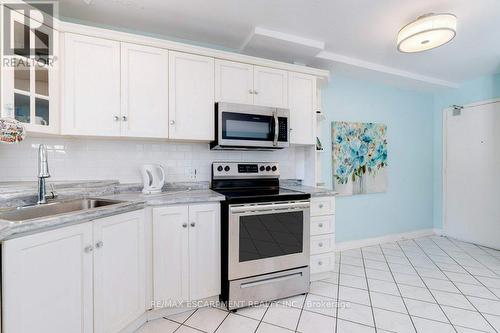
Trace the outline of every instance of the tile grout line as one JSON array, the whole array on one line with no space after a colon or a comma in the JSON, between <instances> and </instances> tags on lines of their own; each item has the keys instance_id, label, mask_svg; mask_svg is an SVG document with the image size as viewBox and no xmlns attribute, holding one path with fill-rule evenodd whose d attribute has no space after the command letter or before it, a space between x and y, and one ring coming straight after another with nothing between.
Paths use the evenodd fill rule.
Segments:
<instances>
[{"instance_id":1,"label":"tile grout line","mask_svg":"<svg viewBox=\"0 0 500 333\"><path fill-rule=\"evenodd\" d=\"M407 256L405 252L399 243L400 242L396 242L397 244L400 248L403 253L410 263L410 265L414 268L416 273L419 277L429 293L435 301L435 304L437 304L444 315L448 321L448 323L452 326L456 333L457 332L458 332L454 325L446 313L443 309L441 305L435 297L431 290L434 290L429 288L427 284L424 280L420 274L415 268L415 267L411 261ZM439 269L432 259L426 254L424 250L419 247L420 251L427 257L431 260L434 265ZM412 241L416 243L413 239Z\"/></svg>"},{"instance_id":2,"label":"tile grout line","mask_svg":"<svg viewBox=\"0 0 500 333\"><path fill-rule=\"evenodd\" d=\"M368 281L368 278L366 274L366 266L365 266L363 250L364 249L360 248L361 258L362 263L363 265L363 269L365 273L365 279L367 287L367 289L370 305L371 310L372 314L373 324L375 329L375 333L379 332L378 331L375 319L373 304L371 299L370 288ZM340 286L340 282L339 280L339 284Z\"/></svg>"},{"instance_id":3,"label":"tile grout line","mask_svg":"<svg viewBox=\"0 0 500 333\"><path fill-rule=\"evenodd\" d=\"M175 329L173 333L174 333L179 330L179 328L183 326L186 321L196 312L197 312L198 308L196 308L181 324L180 322L180 326ZM167 318L169 317L162 317L165 319L173 321L174 320L169 319ZM176 322L175 320L174 322ZM178 321L177 323L179 323Z\"/></svg>"},{"instance_id":4,"label":"tile grout line","mask_svg":"<svg viewBox=\"0 0 500 333\"><path fill-rule=\"evenodd\" d=\"M494 331L498 333L498 332L490 323L485 317L482 312L479 311L476 307L460 290L455 284L454 282L450 280L450 281L454 286L455 288L461 292L462 296L464 296L476 311L476 312L480 314L487 323L492 327ZM414 240L413 240L417 246L419 246L425 254L425 255L429 257L430 260L434 262L434 261L425 251L420 245L419 243ZM445 253L447 253L435 242L431 238L427 238L431 241L439 248ZM440 267L436 264L437 268L443 272ZM459 264L459 266L463 267ZM454 260L453 257L452 260Z\"/></svg>"},{"instance_id":5,"label":"tile grout line","mask_svg":"<svg viewBox=\"0 0 500 333\"><path fill-rule=\"evenodd\" d=\"M412 317L409 312L408 307L402 295L401 291L395 278L391 268L388 262L383 248L379 245L383 256L386 258L386 264L388 265L389 271L391 274L395 283L406 310L407 312L408 317L409 317L415 332L417 332L417 330L414 322ZM396 244L400 247L398 243L396 241ZM401 248L401 252L402 251L404 255L404 253Z\"/></svg>"},{"instance_id":6,"label":"tile grout line","mask_svg":"<svg viewBox=\"0 0 500 333\"><path fill-rule=\"evenodd\" d=\"M266 302L267 306L267 307L264 312L264 313L260 319L258 324L254 332L255 333L257 332L268 310L269 310L270 304ZM244 316L242 315L240 314L240 316ZM247 317L245 318L249 318L251 317Z\"/></svg>"}]
</instances>

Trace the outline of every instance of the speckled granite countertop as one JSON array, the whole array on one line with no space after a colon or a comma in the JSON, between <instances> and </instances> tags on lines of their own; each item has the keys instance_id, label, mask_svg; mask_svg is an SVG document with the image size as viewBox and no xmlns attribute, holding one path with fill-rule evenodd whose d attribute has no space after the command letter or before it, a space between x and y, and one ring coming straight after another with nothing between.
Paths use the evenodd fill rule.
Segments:
<instances>
[{"instance_id":1,"label":"speckled granite countertop","mask_svg":"<svg viewBox=\"0 0 500 333\"><path fill-rule=\"evenodd\" d=\"M222 201L225 197L209 189L207 183L183 183L167 184L164 188L162 193L149 195L142 194L140 184L121 184L117 181L84 181L80 182L53 182L55 189L58 194L58 200L67 200L85 197L125 201L116 205L100 207L96 209L87 210L34 219L22 222L12 222L0 219L0 241L30 234L67 226L127 212L150 206L159 206L164 205ZM15 207L30 205L36 202L36 184L29 182L13 182L11 183L0 183L0 210L11 209Z\"/></svg>"}]
</instances>

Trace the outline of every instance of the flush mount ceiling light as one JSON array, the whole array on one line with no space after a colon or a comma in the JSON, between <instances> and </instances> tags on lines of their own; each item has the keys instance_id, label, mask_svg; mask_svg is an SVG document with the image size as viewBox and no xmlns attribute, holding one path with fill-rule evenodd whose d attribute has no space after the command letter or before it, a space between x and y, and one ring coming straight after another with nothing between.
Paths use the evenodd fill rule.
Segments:
<instances>
[{"instance_id":1,"label":"flush mount ceiling light","mask_svg":"<svg viewBox=\"0 0 500 333\"><path fill-rule=\"evenodd\" d=\"M414 21L406 25L399 31L397 41L397 47L400 52L410 53L419 52L438 47L452 40L456 34L456 16L452 14L431 14L433 13L421 16Z\"/></svg>"}]
</instances>

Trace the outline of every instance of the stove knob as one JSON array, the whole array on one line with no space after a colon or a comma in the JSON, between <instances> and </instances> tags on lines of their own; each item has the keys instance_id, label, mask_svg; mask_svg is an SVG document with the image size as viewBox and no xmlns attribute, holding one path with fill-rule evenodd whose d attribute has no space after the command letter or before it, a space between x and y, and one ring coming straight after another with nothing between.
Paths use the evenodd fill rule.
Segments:
<instances>
[{"instance_id":1,"label":"stove knob","mask_svg":"<svg viewBox=\"0 0 500 333\"><path fill-rule=\"evenodd\" d=\"M217 169L217 171L222 172L223 171L223 167L222 166L218 166Z\"/></svg>"},{"instance_id":2,"label":"stove knob","mask_svg":"<svg viewBox=\"0 0 500 333\"><path fill-rule=\"evenodd\" d=\"M273 165L272 170L274 173L277 169L277 167L275 166L274 167Z\"/></svg>"},{"instance_id":3,"label":"stove knob","mask_svg":"<svg viewBox=\"0 0 500 333\"><path fill-rule=\"evenodd\" d=\"M260 170L261 172L265 170L265 167L264 166L260 166Z\"/></svg>"},{"instance_id":4,"label":"stove knob","mask_svg":"<svg viewBox=\"0 0 500 333\"><path fill-rule=\"evenodd\" d=\"M270 165L269 167L268 165L266 168L266 172L267 170L269 172L271 169Z\"/></svg>"},{"instance_id":5,"label":"stove knob","mask_svg":"<svg viewBox=\"0 0 500 333\"><path fill-rule=\"evenodd\" d=\"M230 167L229 166L225 166L224 170L227 172L230 171Z\"/></svg>"}]
</instances>

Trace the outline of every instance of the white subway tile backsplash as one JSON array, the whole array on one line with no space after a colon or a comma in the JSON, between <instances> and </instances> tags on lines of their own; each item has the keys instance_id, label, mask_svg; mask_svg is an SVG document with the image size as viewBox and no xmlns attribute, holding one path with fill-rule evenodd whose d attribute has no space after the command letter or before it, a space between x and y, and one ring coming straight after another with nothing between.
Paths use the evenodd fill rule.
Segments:
<instances>
[{"instance_id":1,"label":"white subway tile backsplash","mask_svg":"<svg viewBox=\"0 0 500 333\"><path fill-rule=\"evenodd\" d=\"M18 144L8 145L0 145L0 181L36 181L37 167L37 152L39 143L44 143L48 146L49 160L49 167L53 180L93 180L116 179L124 183L141 182L140 165L147 163L160 163L165 167L167 175L167 181L171 182L182 181L209 181L211 176L210 166L213 161L276 161L280 163L282 178L296 178L296 157L302 156L300 147L293 147L279 151L265 152L247 151L243 152L231 151L210 151L207 143L192 143L152 142L126 140L75 138L40 138L28 137L25 141Z\"/></svg>"}]
</instances>

